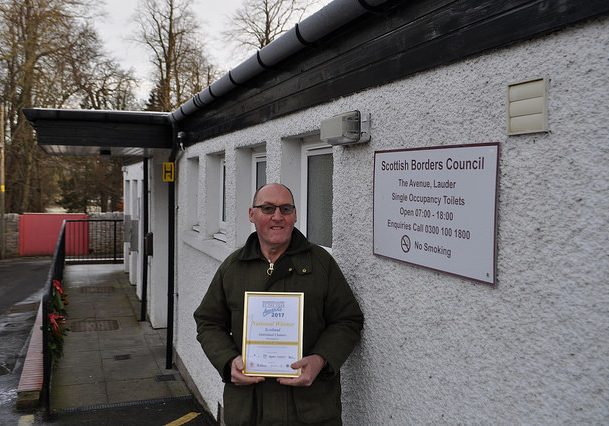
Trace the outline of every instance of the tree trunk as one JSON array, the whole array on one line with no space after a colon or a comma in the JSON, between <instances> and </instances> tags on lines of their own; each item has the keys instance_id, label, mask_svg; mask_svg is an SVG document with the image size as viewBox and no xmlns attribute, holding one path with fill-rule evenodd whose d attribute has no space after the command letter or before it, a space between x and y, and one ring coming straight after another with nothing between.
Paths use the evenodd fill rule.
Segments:
<instances>
[{"instance_id":1,"label":"tree trunk","mask_svg":"<svg viewBox=\"0 0 609 426\"><path fill-rule=\"evenodd\" d=\"M25 16L23 17L25 41L24 44L24 60L23 69L19 83L21 90L17 103L18 107L17 124L13 138L13 143L19 143L23 148L22 152L23 170L23 180L21 204L19 208L19 212L25 212L29 210L31 193L33 163L35 146L32 131L28 124L22 112L22 108L32 106L32 90L34 82L37 57L38 34L37 27L39 23L37 17L34 16L32 4L30 0L25 0Z\"/></svg>"}]
</instances>

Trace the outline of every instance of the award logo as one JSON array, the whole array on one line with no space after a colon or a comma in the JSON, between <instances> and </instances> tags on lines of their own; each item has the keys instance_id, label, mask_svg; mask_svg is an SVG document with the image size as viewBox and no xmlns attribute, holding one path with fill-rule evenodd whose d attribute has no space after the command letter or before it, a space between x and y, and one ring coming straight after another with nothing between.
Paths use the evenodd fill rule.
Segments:
<instances>
[{"instance_id":1,"label":"award logo","mask_svg":"<svg viewBox=\"0 0 609 426\"><path fill-rule=\"evenodd\" d=\"M280 316L276 314L282 313L285 307L285 302L281 301L262 301L263 309L263 314L262 312L263 317L271 316L274 317Z\"/></svg>"}]
</instances>

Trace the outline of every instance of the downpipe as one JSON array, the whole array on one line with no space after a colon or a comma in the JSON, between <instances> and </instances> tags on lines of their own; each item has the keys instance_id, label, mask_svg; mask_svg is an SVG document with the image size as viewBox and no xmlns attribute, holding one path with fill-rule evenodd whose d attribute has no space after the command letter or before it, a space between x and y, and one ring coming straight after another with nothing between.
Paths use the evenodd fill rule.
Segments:
<instances>
[{"instance_id":1,"label":"downpipe","mask_svg":"<svg viewBox=\"0 0 609 426\"><path fill-rule=\"evenodd\" d=\"M175 227L176 219L175 180L177 175L174 163L174 177L173 181L168 183L168 243L167 270L168 274L167 297L167 324L166 347L166 369L172 369L173 365L173 349L174 327L175 291ZM175 163L179 150L177 123L171 119L172 129L172 149L168 161Z\"/></svg>"}]
</instances>

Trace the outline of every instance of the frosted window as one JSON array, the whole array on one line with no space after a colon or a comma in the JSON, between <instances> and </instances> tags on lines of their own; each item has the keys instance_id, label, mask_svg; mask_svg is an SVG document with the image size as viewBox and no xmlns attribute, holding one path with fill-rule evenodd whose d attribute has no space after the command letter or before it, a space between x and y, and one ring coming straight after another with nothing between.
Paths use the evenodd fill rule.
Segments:
<instances>
[{"instance_id":1,"label":"frosted window","mask_svg":"<svg viewBox=\"0 0 609 426\"><path fill-rule=\"evenodd\" d=\"M333 162L332 153L319 155L312 155L308 157L307 174L307 238L314 243L327 247L331 247L332 241L332 201L333 199L332 186Z\"/></svg>"},{"instance_id":2,"label":"frosted window","mask_svg":"<svg viewBox=\"0 0 609 426\"><path fill-rule=\"evenodd\" d=\"M266 176L266 161L257 161L256 164L256 189L260 188L261 187L266 184L267 179Z\"/></svg>"}]
</instances>

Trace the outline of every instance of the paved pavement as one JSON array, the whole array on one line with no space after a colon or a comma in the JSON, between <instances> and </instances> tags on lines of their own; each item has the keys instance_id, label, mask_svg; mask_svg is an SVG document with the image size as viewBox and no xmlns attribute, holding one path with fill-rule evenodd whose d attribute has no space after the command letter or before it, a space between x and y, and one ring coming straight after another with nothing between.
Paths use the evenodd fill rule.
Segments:
<instances>
[{"instance_id":1,"label":"paved pavement","mask_svg":"<svg viewBox=\"0 0 609 426\"><path fill-rule=\"evenodd\" d=\"M66 306L69 331L64 340L64 353L53 373L51 395L52 425L164 425L168 424L207 425L215 424L212 416L195 402L177 369L165 370L165 343L166 329L154 330L148 322L139 322L139 301L135 294L135 287L129 284L122 265L67 265L64 275L64 287L70 303ZM32 418L24 417L21 424L46 424L39 415Z\"/></svg>"}]
</instances>

